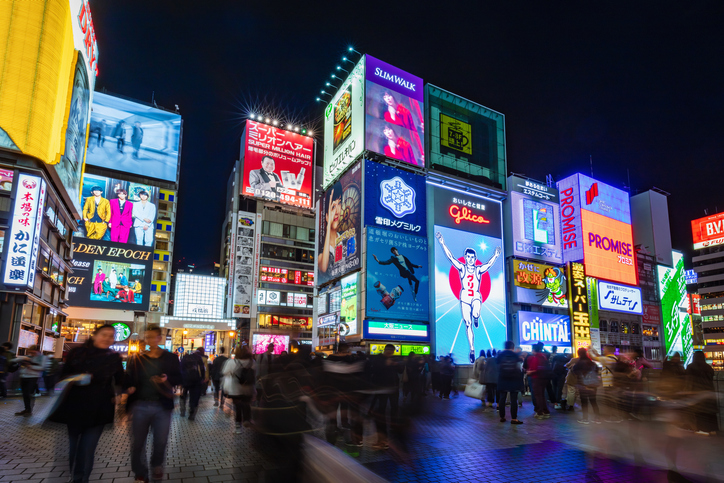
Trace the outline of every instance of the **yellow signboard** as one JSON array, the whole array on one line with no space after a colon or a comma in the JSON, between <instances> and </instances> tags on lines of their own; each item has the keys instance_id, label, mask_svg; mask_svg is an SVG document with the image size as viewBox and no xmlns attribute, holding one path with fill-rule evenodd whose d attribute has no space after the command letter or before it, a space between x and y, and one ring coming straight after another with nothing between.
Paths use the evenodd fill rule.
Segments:
<instances>
[{"instance_id":1,"label":"yellow signboard","mask_svg":"<svg viewBox=\"0 0 724 483\"><path fill-rule=\"evenodd\" d=\"M441 113L440 116L440 141L442 146L459 151L472 156L472 128L470 124L456 119Z\"/></svg>"},{"instance_id":2,"label":"yellow signboard","mask_svg":"<svg viewBox=\"0 0 724 483\"><path fill-rule=\"evenodd\" d=\"M572 326L572 339L574 355L577 354L578 348L588 348L591 344L591 336L589 314L589 309L585 268L583 264L574 262L569 264L569 288L568 292Z\"/></svg>"}]
</instances>

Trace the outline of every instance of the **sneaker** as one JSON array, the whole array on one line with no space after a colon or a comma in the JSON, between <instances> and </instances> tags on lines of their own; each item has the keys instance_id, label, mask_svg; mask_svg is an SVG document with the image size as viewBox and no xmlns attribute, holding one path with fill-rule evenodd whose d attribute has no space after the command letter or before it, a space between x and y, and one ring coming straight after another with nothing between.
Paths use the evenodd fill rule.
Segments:
<instances>
[{"instance_id":1,"label":"sneaker","mask_svg":"<svg viewBox=\"0 0 724 483\"><path fill-rule=\"evenodd\" d=\"M251 425L250 421L244 421L242 424L242 426L247 428L251 426Z\"/></svg>"},{"instance_id":2,"label":"sneaker","mask_svg":"<svg viewBox=\"0 0 724 483\"><path fill-rule=\"evenodd\" d=\"M374 444L373 443L372 448L375 450L385 450L389 449L389 445L387 443L383 443L379 442Z\"/></svg>"},{"instance_id":3,"label":"sneaker","mask_svg":"<svg viewBox=\"0 0 724 483\"><path fill-rule=\"evenodd\" d=\"M238 434L242 433L242 426L240 424L236 424L235 427L235 434Z\"/></svg>"},{"instance_id":4,"label":"sneaker","mask_svg":"<svg viewBox=\"0 0 724 483\"><path fill-rule=\"evenodd\" d=\"M535 419L540 420L546 419L542 416L544 415L535 414L534 417Z\"/></svg>"},{"instance_id":5,"label":"sneaker","mask_svg":"<svg viewBox=\"0 0 724 483\"><path fill-rule=\"evenodd\" d=\"M513 420L511 420L511 424L515 425L519 425L524 423L523 422L519 420L515 419Z\"/></svg>"},{"instance_id":6,"label":"sneaker","mask_svg":"<svg viewBox=\"0 0 724 483\"><path fill-rule=\"evenodd\" d=\"M623 420L621 419L614 419L616 420L608 419L603 420L608 423L613 423L615 424L622 423Z\"/></svg>"},{"instance_id":7,"label":"sneaker","mask_svg":"<svg viewBox=\"0 0 724 483\"><path fill-rule=\"evenodd\" d=\"M363 447L364 445L363 441L360 441L356 443L352 443L353 446L359 447Z\"/></svg>"},{"instance_id":8,"label":"sneaker","mask_svg":"<svg viewBox=\"0 0 724 483\"><path fill-rule=\"evenodd\" d=\"M147 478L135 477L134 482L135 483L148 483L149 481L149 479Z\"/></svg>"},{"instance_id":9,"label":"sneaker","mask_svg":"<svg viewBox=\"0 0 724 483\"><path fill-rule=\"evenodd\" d=\"M550 413L545 413L542 415L544 419L549 419L551 417Z\"/></svg>"},{"instance_id":10,"label":"sneaker","mask_svg":"<svg viewBox=\"0 0 724 483\"><path fill-rule=\"evenodd\" d=\"M558 410L563 409L561 405L562 404L555 404L554 407L554 409Z\"/></svg>"},{"instance_id":11,"label":"sneaker","mask_svg":"<svg viewBox=\"0 0 724 483\"><path fill-rule=\"evenodd\" d=\"M164 479L164 475L163 468L159 467L154 469L152 475L151 479L154 481L161 481Z\"/></svg>"},{"instance_id":12,"label":"sneaker","mask_svg":"<svg viewBox=\"0 0 724 483\"><path fill-rule=\"evenodd\" d=\"M217 401L214 402L214 407L219 407L219 402Z\"/></svg>"},{"instance_id":13,"label":"sneaker","mask_svg":"<svg viewBox=\"0 0 724 483\"><path fill-rule=\"evenodd\" d=\"M23 416L30 415L31 413L30 411L24 410L23 411L17 412L14 414L17 416Z\"/></svg>"},{"instance_id":14,"label":"sneaker","mask_svg":"<svg viewBox=\"0 0 724 483\"><path fill-rule=\"evenodd\" d=\"M589 423L589 421L587 420L582 419L578 420L578 423L586 425L590 424Z\"/></svg>"},{"instance_id":15,"label":"sneaker","mask_svg":"<svg viewBox=\"0 0 724 483\"><path fill-rule=\"evenodd\" d=\"M506 418L502 417L504 418L500 418L500 422L503 423L507 421Z\"/></svg>"},{"instance_id":16,"label":"sneaker","mask_svg":"<svg viewBox=\"0 0 724 483\"><path fill-rule=\"evenodd\" d=\"M518 402L518 406L522 408L523 407L523 403L522 402Z\"/></svg>"},{"instance_id":17,"label":"sneaker","mask_svg":"<svg viewBox=\"0 0 724 483\"><path fill-rule=\"evenodd\" d=\"M594 425L595 424L599 424L598 425L602 424L601 420L600 419L597 419L593 420Z\"/></svg>"},{"instance_id":18,"label":"sneaker","mask_svg":"<svg viewBox=\"0 0 724 483\"><path fill-rule=\"evenodd\" d=\"M196 412L195 411L191 411L189 414L188 419L190 421L194 421L195 419Z\"/></svg>"},{"instance_id":19,"label":"sneaker","mask_svg":"<svg viewBox=\"0 0 724 483\"><path fill-rule=\"evenodd\" d=\"M709 433L704 431L696 431L695 434L706 436L709 436Z\"/></svg>"},{"instance_id":20,"label":"sneaker","mask_svg":"<svg viewBox=\"0 0 724 483\"><path fill-rule=\"evenodd\" d=\"M566 410L570 412L573 412L574 410L574 406L568 406Z\"/></svg>"}]
</instances>

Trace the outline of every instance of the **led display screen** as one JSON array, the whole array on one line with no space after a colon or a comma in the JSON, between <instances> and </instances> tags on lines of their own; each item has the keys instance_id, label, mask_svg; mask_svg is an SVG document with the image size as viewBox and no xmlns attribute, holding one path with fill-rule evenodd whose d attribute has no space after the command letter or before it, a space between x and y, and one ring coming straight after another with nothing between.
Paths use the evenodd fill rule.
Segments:
<instances>
[{"instance_id":1,"label":"led display screen","mask_svg":"<svg viewBox=\"0 0 724 483\"><path fill-rule=\"evenodd\" d=\"M557 308L568 308L567 293L567 279L565 268L546 265L521 260L511 259L513 274L513 288L512 292L513 302Z\"/></svg>"},{"instance_id":2,"label":"led display screen","mask_svg":"<svg viewBox=\"0 0 724 483\"><path fill-rule=\"evenodd\" d=\"M365 225L425 236L426 231L426 191L425 178L419 175L366 160L365 165Z\"/></svg>"},{"instance_id":3,"label":"led display screen","mask_svg":"<svg viewBox=\"0 0 724 483\"><path fill-rule=\"evenodd\" d=\"M303 271L283 268L262 266L260 273L260 281L262 282L288 284L298 285L313 286L314 284L314 273Z\"/></svg>"},{"instance_id":4,"label":"led display screen","mask_svg":"<svg viewBox=\"0 0 724 483\"><path fill-rule=\"evenodd\" d=\"M585 262L587 275L600 279L611 280L633 285L638 283L637 277L638 273L634 257L635 253L631 225L584 210L581 213L584 241Z\"/></svg>"},{"instance_id":5,"label":"led display screen","mask_svg":"<svg viewBox=\"0 0 724 483\"><path fill-rule=\"evenodd\" d=\"M414 340L425 341L429 340L429 326L426 324L399 322L365 320L364 325L364 335L365 339L391 340Z\"/></svg>"},{"instance_id":6,"label":"led display screen","mask_svg":"<svg viewBox=\"0 0 724 483\"><path fill-rule=\"evenodd\" d=\"M424 86L422 79L375 58L367 54L366 59L366 145L366 149L392 159L423 168L425 164L424 159Z\"/></svg>"},{"instance_id":7,"label":"led display screen","mask_svg":"<svg viewBox=\"0 0 724 483\"><path fill-rule=\"evenodd\" d=\"M402 233L398 233L372 228L367 228L367 239L366 313L368 317L404 320L429 320L429 294L428 245L426 238Z\"/></svg>"},{"instance_id":8,"label":"led display screen","mask_svg":"<svg viewBox=\"0 0 724 483\"><path fill-rule=\"evenodd\" d=\"M74 237L132 245L154 247L156 225L158 192L156 187L150 185L94 175L84 174L81 192L82 218L79 222Z\"/></svg>"},{"instance_id":9,"label":"led display screen","mask_svg":"<svg viewBox=\"0 0 724 483\"><path fill-rule=\"evenodd\" d=\"M558 201L558 190L536 182L511 175L508 179L508 185L510 192L510 204L512 219L513 255L557 264L563 263L560 227L560 211Z\"/></svg>"},{"instance_id":10,"label":"led display screen","mask_svg":"<svg viewBox=\"0 0 724 483\"><path fill-rule=\"evenodd\" d=\"M325 192L319 201L320 206L318 212L318 248L317 263L318 277L317 284L321 286L341 277L350 272L360 268L361 262L360 254L362 210L361 173L361 163L357 163Z\"/></svg>"},{"instance_id":11,"label":"led display screen","mask_svg":"<svg viewBox=\"0 0 724 483\"><path fill-rule=\"evenodd\" d=\"M341 280L341 302L340 313L339 334L343 336L349 336L358 334L358 299L357 295L358 291L358 274L356 273Z\"/></svg>"},{"instance_id":12,"label":"led display screen","mask_svg":"<svg viewBox=\"0 0 724 483\"><path fill-rule=\"evenodd\" d=\"M657 270L659 290L661 297L661 315L664 334L665 351L668 358L678 351L686 365L691 360L693 349L693 337L690 316L687 311L689 305L684 276L684 261L682 253L673 251L674 268L658 265Z\"/></svg>"},{"instance_id":13,"label":"led display screen","mask_svg":"<svg viewBox=\"0 0 724 483\"><path fill-rule=\"evenodd\" d=\"M598 307L602 310L608 310L627 313L643 315L643 305L641 289L637 287L626 286L602 281L598 281Z\"/></svg>"},{"instance_id":14,"label":"led display screen","mask_svg":"<svg viewBox=\"0 0 724 483\"><path fill-rule=\"evenodd\" d=\"M274 344L273 354L278 355L285 351L288 351L290 336L286 335L266 334L253 334L252 339L253 354L261 354L267 351L267 346L270 344Z\"/></svg>"},{"instance_id":15,"label":"led display screen","mask_svg":"<svg viewBox=\"0 0 724 483\"><path fill-rule=\"evenodd\" d=\"M177 273L174 291L174 316L214 318L224 319L224 306L226 287L226 279L215 277Z\"/></svg>"},{"instance_id":16,"label":"led display screen","mask_svg":"<svg viewBox=\"0 0 724 483\"><path fill-rule=\"evenodd\" d=\"M546 346L556 346L560 347L571 346L570 321L570 317L566 315L549 314L540 312L517 311L518 325L519 345L532 345L538 342L542 342Z\"/></svg>"},{"instance_id":17,"label":"led display screen","mask_svg":"<svg viewBox=\"0 0 724 483\"><path fill-rule=\"evenodd\" d=\"M365 97L364 93L365 85L364 79L365 57L363 57L352 70L333 97L324 114L324 149L323 188L327 189L331 183L353 163L364 150L365 116L364 107Z\"/></svg>"},{"instance_id":18,"label":"led display screen","mask_svg":"<svg viewBox=\"0 0 724 483\"><path fill-rule=\"evenodd\" d=\"M691 221L691 225L694 244L694 249L697 249L724 244L724 213L720 213Z\"/></svg>"},{"instance_id":19,"label":"led display screen","mask_svg":"<svg viewBox=\"0 0 724 483\"><path fill-rule=\"evenodd\" d=\"M181 126L181 116L176 114L98 92L94 92L93 99L86 163L90 165L142 176L177 182Z\"/></svg>"},{"instance_id":20,"label":"led display screen","mask_svg":"<svg viewBox=\"0 0 724 483\"><path fill-rule=\"evenodd\" d=\"M241 193L243 195L273 201L304 208L312 209L314 182L313 184L314 162L314 141L312 137L281 129L247 119Z\"/></svg>"},{"instance_id":21,"label":"led display screen","mask_svg":"<svg viewBox=\"0 0 724 483\"><path fill-rule=\"evenodd\" d=\"M401 356L405 357L413 353L417 355L427 355L431 354L431 348L429 345L417 344L392 344L395 349L394 356ZM382 354L387 344L369 344L370 355Z\"/></svg>"},{"instance_id":22,"label":"led display screen","mask_svg":"<svg viewBox=\"0 0 724 483\"><path fill-rule=\"evenodd\" d=\"M502 219L500 202L436 185L430 183L434 203L434 298L436 333L436 350L438 354L452 353L457 363L473 363L480 350L498 348L502 346L507 337L504 264L502 249Z\"/></svg>"}]
</instances>

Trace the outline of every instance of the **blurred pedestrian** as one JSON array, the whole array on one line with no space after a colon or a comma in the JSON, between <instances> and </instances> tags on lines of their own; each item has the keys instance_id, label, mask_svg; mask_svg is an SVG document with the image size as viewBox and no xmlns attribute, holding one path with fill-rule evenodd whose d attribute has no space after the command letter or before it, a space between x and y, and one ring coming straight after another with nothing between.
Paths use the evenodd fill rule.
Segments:
<instances>
[{"instance_id":1,"label":"blurred pedestrian","mask_svg":"<svg viewBox=\"0 0 724 483\"><path fill-rule=\"evenodd\" d=\"M235 432L240 433L242 426L249 427L251 420L251 401L253 396L254 386L256 381L254 373L254 362L250 351L247 346L237 346L234 359L225 358L225 362L220 374L223 378L223 392L232 400L235 411Z\"/></svg>"},{"instance_id":2,"label":"blurred pedestrian","mask_svg":"<svg viewBox=\"0 0 724 483\"><path fill-rule=\"evenodd\" d=\"M584 424L589 424L588 411L589 403L594 411L593 423L601 424L599 408L596 400L597 394L597 390L601 385L600 377L596 363L589 357L588 352L585 348L578 348L578 360L571 370L575 378L575 384L578 390L581 399L582 417L578 422Z\"/></svg>"},{"instance_id":3,"label":"blurred pedestrian","mask_svg":"<svg viewBox=\"0 0 724 483\"><path fill-rule=\"evenodd\" d=\"M450 400L450 394L455 371L455 367L451 357L445 356L442 360L440 366L440 393L439 397L444 400Z\"/></svg>"},{"instance_id":4,"label":"blurred pedestrian","mask_svg":"<svg viewBox=\"0 0 724 483\"><path fill-rule=\"evenodd\" d=\"M603 346L603 355L599 355L594 348L589 347L588 354L591 359L602 364L603 368L601 372L602 387L601 394L604 404L608 410L608 416L605 418L607 422L619 423L623 421L620 409L620 393L619 389L615 383L615 374L620 371L619 366L623 363L618 356L615 355L615 348L610 345Z\"/></svg>"},{"instance_id":5,"label":"blurred pedestrian","mask_svg":"<svg viewBox=\"0 0 724 483\"><path fill-rule=\"evenodd\" d=\"M114 419L117 397L121 390L124 377L121 355L109 349L115 341L115 328L108 323L97 328L90 339L83 346L72 349L68 354L60 375L61 379L80 374L88 375L90 379L86 385L73 384L69 389L64 399L50 417L51 421L66 424L69 438L69 457L71 480L75 483L87 483L93 468L95 451L105 425L113 423Z\"/></svg>"},{"instance_id":6,"label":"blurred pedestrian","mask_svg":"<svg viewBox=\"0 0 724 483\"><path fill-rule=\"evenodd\" d=\"M124 385L128 394L127 409L132 416L131 468L137 483L149 483L149 473L146 446L149 430L153 432L153 446L150 460L153 480L162 480L164 476L164 464L174 402L173 387L181 384L182 380L178 358L173 354L161 348L162 330L152 325L145 331L144 341L150 350L131 356L128 361L127 372Z\"/></svg>"},{"instance_id":7,"label":"blurred pedestrian","mask_svg":"<svg viewBox=\"0 0 724 483\"><path fill-rule=\"evenodd\" d=\"M548 359L543 352L543 344L539 342L533 345L533 354L529 359L528 365L529 365L528 375L532 378L535 412L535 419L546 419L550 417L550 412L548 408L545 396L545 389L551 377L551 372Z\"/></svg>"},{"instance_id":8,"label":"blurred pedestrian","mask_svg":"<svg viewBox=\"0 0 724 483\"><path fill-rule=\"evenodd\" d=\"M139 158L139 153L140 151L144 133L142 128L140 122L136 121L132 129L131 142L133 149L133 157L137 159Z\"/></svg>"},{"instance_id":9,"label":"blurred pedestrian","mask_svg":"<svg viewBox=\"0 0 724 483\"><path fill-rule=\"evenodd\" d=\"M565 365L568 361L568 356L564 353L558 353L558 347L553 345L550 358L550 363L552 370L552 377L551 381L552 385L552 394L551 403L553 403L555 409L564 409L562 404L563 394L563 389L567 372Z\"/></svg>"},{"instance_id":10,"label":"blurred pedestrian","mask_svg":"<svg viewBox=\"0 0 724 483\"><path fill-rule=\"evenodd\" d=\"M486 390L487 407L496 408L495 403L499 403L497 390L498 374L496 358L492 354L489 349L486 354L483 378Z\"/></svg>"},{"instance_id":11,"label":"blurred pedestrian","mask_svg":"<svg viewBox=\"0 0 724 483\"><path fill-rule=\"evenodd\" d=\"M686 392L692 393L701 396L701 400L691 407L695 428L698 434L713 434L718 430L717 417L717 407L714 380L714 370L706 361L705 353L701 351L695 351L693 354L693 361L686 369Z\"/></svg>"},{"instance_id":12,"label":"blurred pedestrian","mask_svg":"<svg viewBox=\"0 0 724 483\"><path fill-rule=\"evenodd\" d=\"M373 357L371 368L371 378L373 383L377 388L377 408L375 412L375 418L377 429L377 442L372 446L375 450L389 449L388 437L387 406L390 405L390 422L394 429L398 423L399 401L399 376L402 372L404 367L393 359L395 348L393 344L386 344L383 354Z\"/></svg>"},{"instance_id":13,"label":"blurred pedestrian","mask_svg":"<svg viewBox=\"0 0 724 483\"><path fill-rule=\"evenodd\" d=\"M208 366L204 359L204 349L199 347L196 351L185 356L181 361L180 369L181 371L183 389L180 399L180 413L183 418L186 414L187 400L188 399L189 414L188 419L194 422L198 407L200 398L208 383L208 375L207 377Z\"/></svg>"},{"instance_id":14,"label":"blurred pedestrian","mask_svg":"<svg viewBox=\"0 0 724 483\"><path fill-rule=\"evenodd\" d=\"M514 343L511 341L506 341L504 345L505 349L497 353L496 360L496 365L498 374L498 378L496 386L498 391L498 410L500 417L500 422L506 422L505 403L509 394L510 400L511 424L524 424L518 418L517 414L518 408L518 393L523 390L523 374L521 370L522 359L520 355L514 351Z\"/></svg>"},{"instance_id":15,"label":"blurred pedestrian","mask_svg":"<svg viewBox=\"0 0 724 483\"><path fill-rule=\"evenodd\" d=\"M213 384L214 407L219 407L223 410L225 402L224 392L222 389L222 373L225 363L230 359L225 356L225 347L219 347L219 355L214 360L211 367L210 374Z\"/></svg>"},{"instance_id":16,"label":"blurred pedestrian","mask_svg":"<svg viewBox=\"0 0 724 483\"><path fill-rule=\"evenodd\" d=\"M430 377L431 381L432 395L434 396L436 392L439 392L441 388L441 381L440 374L441 360L436 356L432 356L432 360L430 362Z\"/></svg>"},{"instance_id":17,"label":"blurred pedestrian","mask_svg":"<svg viewBox=\"0 0 724 483\"><path fill-rule=\"evenodd\" d=\"M38 380L40 376L48 367L48 359L40 351L38 345L34 345L27 349L27 355L18 357L10 362L17 362L20 367L19 372L20 382L24 405L24 410L14 414L18 416L31 416L34 404L34 396L38 387Z\"/></svg>"},{"instance_id":18,"label":"blurred pedestrian","mask_svg":"<svg viewBox=\"0 0 724 483\"><path fill-rule=\"evenodd\" d=\"M564 385L564 392L565 398L562 402L562 409L569 411L574 411L574 407L578 391L576 384L577 380L571 369L579 361L578 357L574 357L566 363L567 372Z\"/></svg>"},{"instance_id":19,"label":"blurred pedestrian","mask_svg":"<svg viewBox=\"0 0 724 483\"><path fill-rule=\"evenodd\" d=\"M421 381L424 363L421 357L417 356L414 351L410 353L405 364L405 371L407 375L407 381L403 385L403 399L406 399L409 394L412 403L415 404L419 401L421 394L422 381Z\"/></svg>"},{"instance_id":20,"label":"blurred pedestrian","mask_svg":"<svg viewBox=\"0 0 724 483\"><path fill-rule=\"evenodd\" d=\"M659 380L659 385L658 390L660 396L666 399L674 399L679 398L684 389L686 372L683 366L680 355L677 351L667 360L663 362L661 374Z\"/></svg>"},{"instance_id":21,"label":"blurred pedestrian","mask_svg":"<svg viewBox=\"0 0 724 483\"><path fill-rule=\"evenodd\" d=\"M356 447L362 447L363 429L363 422L360 408L363 397L359 391L367 388L365 384L365 361L352 354L348 343L340 343L337 352L326 359L322 362L323 380L327 397L325 403L327 415L326 429L325 431L328 443L335 444L337 437L337 416L339 410L340 422L340 427L345 437L345 443L352 447L352 453L357 452Z\"/></svg>"},{"instance_id":22,"label":"blurred pedestrian","mask_svg":"<svg viewBox=\"0 0 724 483\"><path fill-rule=\"evenodd\" d=\"M6 383L7 375L13 370L11 362L14 358L14 354L12 351L13 344L9 342L4 342L0 347L0 399L5 399L7 396L7 388Z\"/></svg>"}]
</instances>

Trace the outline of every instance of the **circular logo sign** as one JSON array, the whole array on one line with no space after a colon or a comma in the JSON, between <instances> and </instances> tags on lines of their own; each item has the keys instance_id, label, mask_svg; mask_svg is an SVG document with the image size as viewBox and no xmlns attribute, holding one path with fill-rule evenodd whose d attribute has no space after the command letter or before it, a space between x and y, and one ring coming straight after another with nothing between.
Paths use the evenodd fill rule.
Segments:
<instances>
[{"instance_id":1,"label":"circular logo sign","mask_svg":"<svg viewBox=\"0 0 724 483\"><path fill-rule=\"evenodd\" d=\"M131 334L131 330L127 324L118 322L111 325L115 328L115 341L118 342L123 341L129 338Z\"/></svg>"}]
</instances>

